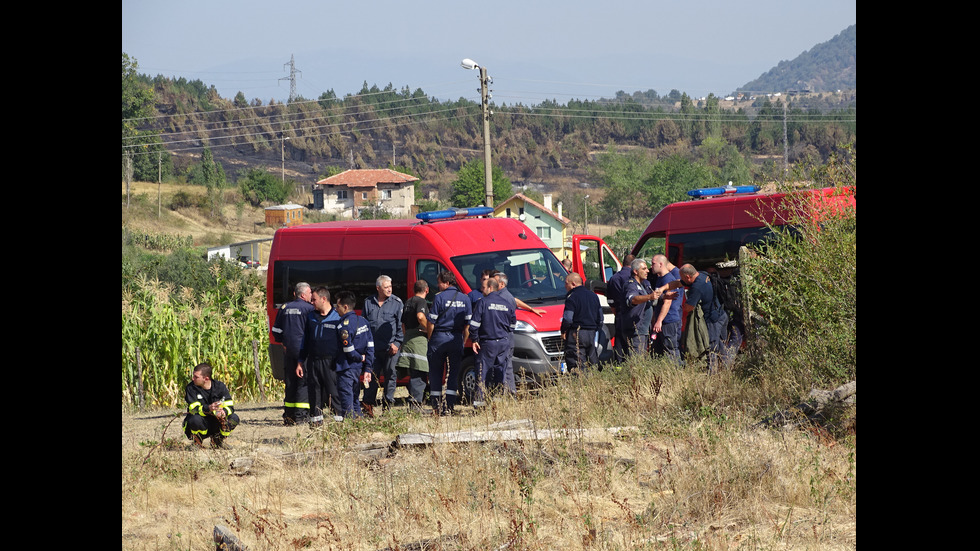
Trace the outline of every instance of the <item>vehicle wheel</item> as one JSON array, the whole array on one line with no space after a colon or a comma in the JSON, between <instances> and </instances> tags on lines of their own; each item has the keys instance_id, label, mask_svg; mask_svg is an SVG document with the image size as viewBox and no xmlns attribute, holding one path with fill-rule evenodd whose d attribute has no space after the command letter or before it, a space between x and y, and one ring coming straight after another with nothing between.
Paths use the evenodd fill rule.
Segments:
<instances>
[{"instance_id":1,"label":"vehicle wheel","mask_svg":"<svg viewBox=\"0 0 980 551\"><path fill-rule=\"evenodd\" d=\"M475 356L471 355L463 359L460 373L459 390L460 404L471 404L479 381L479 376L475 361Z\"/></svg>"}]
</instances>

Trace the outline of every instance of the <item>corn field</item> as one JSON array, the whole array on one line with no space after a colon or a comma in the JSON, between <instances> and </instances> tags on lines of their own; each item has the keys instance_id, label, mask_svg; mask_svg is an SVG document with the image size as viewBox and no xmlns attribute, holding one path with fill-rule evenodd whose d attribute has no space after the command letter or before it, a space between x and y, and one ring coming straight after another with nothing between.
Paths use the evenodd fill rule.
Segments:
<instances>
[{"instance_id":1,"label":"corn field","mask_svg":"<svg viewBox=\"0 0 980 551\"><path fill-rule=\"evenodd\" d=\"M282 385L273 378L267 352L268 335L264 299L257 290L247 297L235 292L234 286L222 296L216 291L203 292L198 298L192 291L184 289L177 291L171 286L154 280L144 281L132 286L133 290L122 296L122 388L123 404L139 405L139 374L141 365L144 402L145 406L174 407L182 406L184 401L183 389L189 381L193 367L201 362L209 362L214 368L213 378L225 382L236 400L252 400L260 397L253 343L257 343L258 368L266 396L270 400Z\"/></svg>"}]
</instances>

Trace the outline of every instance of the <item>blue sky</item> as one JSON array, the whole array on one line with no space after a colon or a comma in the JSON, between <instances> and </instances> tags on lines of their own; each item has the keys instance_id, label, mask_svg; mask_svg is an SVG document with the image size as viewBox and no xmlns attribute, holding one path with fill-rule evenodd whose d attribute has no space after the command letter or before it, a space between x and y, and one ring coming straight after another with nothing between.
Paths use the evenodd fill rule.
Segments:
<instances>
[{"instance_id":1,"label":"blue sky","mask_svg":"<svg viewBox=\"0 0 980 551\"><path fill-rule=\"evenodd\" d=\"M630 0L615 2L500 0L483 4L440 0L413 2L382 0L351 1L159 0L122 0L122 51L138 61L139 73L199 79L230 99L240 90L249 99L284 101L289 95L289 61L295 58L297 94L312 100L331 88L340 96L359 92L363 84L422 90L439 99L479 99L478 72L461 69L460 60L468 57L489 68L494 103L535 105L545 100L593 99L652 89L663 95L675 89L695 97L727 94L777 65L827 41L856 22L856 0L749 2L706 0L694 3Z\"/></svg>"}]
</instances>

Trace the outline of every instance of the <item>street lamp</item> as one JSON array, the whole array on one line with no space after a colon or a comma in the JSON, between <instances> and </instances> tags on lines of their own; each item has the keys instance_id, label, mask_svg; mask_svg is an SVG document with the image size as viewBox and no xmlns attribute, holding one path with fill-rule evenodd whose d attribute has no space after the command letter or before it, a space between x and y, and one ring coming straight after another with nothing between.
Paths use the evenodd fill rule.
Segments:
<instances>
[{"instance_id":1,"label":"street lamp","mask_svg":"<svg viewBox=\"0 0 980 551\"><path fill-rule=\"evenodd\" d=\"M486 67L481 66L474 61L468 58L461 61L461 66L468 70L479 69L480 73L482 109L483 121L484 146L485 168L485 182L486 206L493 208L493 196L491 163L490 139L489 118L490 120L489 99L490 95L488 90L488 86L491 81L488 77Z\"/></svg>"}]
</instances>

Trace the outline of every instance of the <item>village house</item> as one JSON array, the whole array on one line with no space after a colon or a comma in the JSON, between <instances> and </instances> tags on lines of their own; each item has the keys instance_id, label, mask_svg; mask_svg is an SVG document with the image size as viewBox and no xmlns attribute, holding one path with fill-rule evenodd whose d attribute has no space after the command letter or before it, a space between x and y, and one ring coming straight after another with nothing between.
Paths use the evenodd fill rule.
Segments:
<instances>
[{"instance_id":1,"label":"village house","mask_svg":"<svg viewBox=\"0 0 980 551\"><path fill-rule=\"evenodd\" d=\"M419 179L413 176L388 169L352 169L330 177L319 180L313 187L315 207L323 212L337 215L340 219L359 219L363 211L370 209L382 210L397 218L412 216L412 208L415 202L415 190L414 185ZM322 208L317 199L322 192Z\"/></svg>"},{"instance_id":2,"label":"village house","mask_svg":"<svg viewBox=\"0 0 980 551\"><path fill-rule=\"evenodd\" d=\"M572 221L561 214L561 203L559 203L557 212L552 209L552 194L544 194L544 204L539 203L521 193L517 193L499 204L494 209L494 216L498 217L519 218L532 231L545 242L552 251L560 258L565 258L569 252L566 248L566 234L567 226Z\"/></svg>"}]
</instances>

